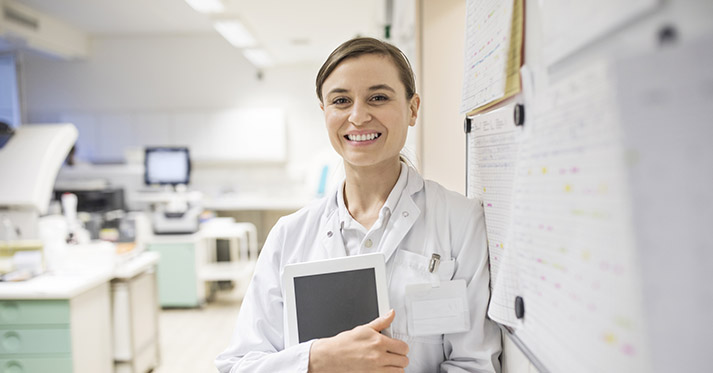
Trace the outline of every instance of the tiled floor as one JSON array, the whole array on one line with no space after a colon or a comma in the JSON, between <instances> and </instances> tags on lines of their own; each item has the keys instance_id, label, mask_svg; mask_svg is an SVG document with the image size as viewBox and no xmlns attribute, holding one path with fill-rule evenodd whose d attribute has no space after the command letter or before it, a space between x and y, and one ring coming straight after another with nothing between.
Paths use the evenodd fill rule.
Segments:
<instances>
[{"instance_id":1,"label":"tiled floor","mask_svg":"<svg viewBox=\"0 0 713 373\"><path fill-rule=\"evenodd\" d=\"M237 317L241 299L237 293L227 293L219 292L216 298L199 309L181 309L163 310L159 316L161 359L161 364L153 373L198 373L217 372L213 360L217 354L227 347L232 334Z\"/></svg>"}]
</instances>

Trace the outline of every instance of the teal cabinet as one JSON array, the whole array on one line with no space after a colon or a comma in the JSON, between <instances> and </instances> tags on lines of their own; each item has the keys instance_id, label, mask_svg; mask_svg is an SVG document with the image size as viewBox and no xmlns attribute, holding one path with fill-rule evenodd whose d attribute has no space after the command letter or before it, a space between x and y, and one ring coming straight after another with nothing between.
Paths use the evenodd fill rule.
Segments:
<instances>
[{"instance_id":1,"label":"teal cabinet","mask_svg":"<svg viewBox=\"0 0 713 373\"><path fill-rule=\"evenodd\" d=\"M41 325L64 324L68 324L70 319L70 306L68 300L28 300L24 301L0 301L0 327L24 324Z\"/></svg>"},{"instance_id":2,"label":"teal cabinet","mask_svg":"<svg viewBox=\"0 0 713 373\"><path fill-rule=\"evenodd\" d=\"M0 373L28 373L41 372L64 373L73 373L72 357L64 357L62 358L26 358L8 359L0 358Z\"/></svg>"},{"instance_id":3,"label":"teal cabinet","mask_svg":"<svg viewBox=\"0 0 713 373\"><path fill-rule=\"evenodd\" d=\"M68 299L8 299L0 300L0 373L27 373L31 372L80 373L110 372L113 365L111 353L111 337L109 284L105 282Z\"/></svg>"},{"instance_id":4,"label":"teal cabinet","mask_svg":"<svg viewBox=\"0 0 713 373\"><path fill-rule=\"evenodd\" d=\"M187 242L181 242L179 243L152 243L148 245L149 250L158 252L160 256L157 272L159 304L163 307L196 307L201 305L202 298L199 294L196 264L196 249L195 244Z\"/></svg>"},{"instance_id":5,"label":"teal cabinet","mask_svg":"<svg viewBox=\"0 0 713 373\"><path fill-rule=\"evenodd\" d=\"M5 300L0 302L0 372L33 372L46 371L71 373L73 369L72 358L70 305L68 300Z\"/></svg>"},{"instance_id":6,"label":"teal cabinet","mask_svg":"<svg viewBox=\"0 0 713 373\"><path fill-rule=\"evenodd\" d=\"M69 325L61 325L55 328L29 329L16 328L8 329L0 329L0 356L7 354L49 354L54 353L67 354L71 354L71 338Z\"/></svg>"}]
</instances>

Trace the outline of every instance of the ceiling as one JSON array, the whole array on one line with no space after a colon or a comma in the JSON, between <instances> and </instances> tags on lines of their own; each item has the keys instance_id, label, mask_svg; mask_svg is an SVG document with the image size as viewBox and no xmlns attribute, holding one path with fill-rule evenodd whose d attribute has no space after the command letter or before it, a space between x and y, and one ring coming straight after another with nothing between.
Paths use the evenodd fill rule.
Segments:
<instances>
[{"instance_id":1,"label":"ceiling","mask_svg":"<svg viewBox=\"0 0 713 373\"><path fill-rule=\"evenodd\" d=\"M220 14L209 15L196 12L183 0L16 0L18 2L69 24L85 32L92 37L124 35L124 36L192 34L201 33L218 33L213 29L212 20L222 18L239 18L253 34L260 45L266 49L277 65L322 61L330 51L340 43L357 35L381 36L384 22L385 0L222 0L227 10Z\"/></svg>"}]
</instances>

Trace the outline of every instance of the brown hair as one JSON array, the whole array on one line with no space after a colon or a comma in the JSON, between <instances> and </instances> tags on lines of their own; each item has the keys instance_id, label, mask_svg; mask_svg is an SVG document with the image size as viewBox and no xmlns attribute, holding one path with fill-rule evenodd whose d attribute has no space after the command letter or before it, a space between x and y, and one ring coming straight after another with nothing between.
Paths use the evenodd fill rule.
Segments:
<instances>
[{"instance_id":1,"label":"brown hair","mask_svg":"<svg viewBox=\"0 0 713 373\"><path fill-rule=\"evenodd\" d=\"M407 58L401 50L390 44L374 38L366 37L359 37L344 42L331 53L318 72L316 79L316 93L321 103L322 101L322 87L325 81L339 64L346 59L353 58L368 54L375 54L389 57L393 62L397 68L401 81L404 85L406 92L406 98L411 99L415 93L415 80L413 71Z\"/></svg>"}]
</instances>

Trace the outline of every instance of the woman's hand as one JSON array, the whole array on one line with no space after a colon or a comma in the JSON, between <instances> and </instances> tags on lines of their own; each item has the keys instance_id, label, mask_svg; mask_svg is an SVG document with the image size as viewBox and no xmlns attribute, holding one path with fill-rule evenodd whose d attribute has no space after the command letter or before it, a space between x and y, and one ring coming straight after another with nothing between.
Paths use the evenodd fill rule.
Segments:
<instances>
[{"instance_id":1,"label":"woman's hand","mask_svg":"<svg viewBox=\"0 0 713 373\"><path fill-rule=\"evenodd\" d=\"M310 352L309 361L309 373L328 372L403 372L409 361L407 355L409 348L405 342L382 335L380 332L388 327L394 319L395 314L392 309L386 316L378 318L367 324L359 326L330 338L319 339L313 342Z\"/></svg>"}]
</instances>

